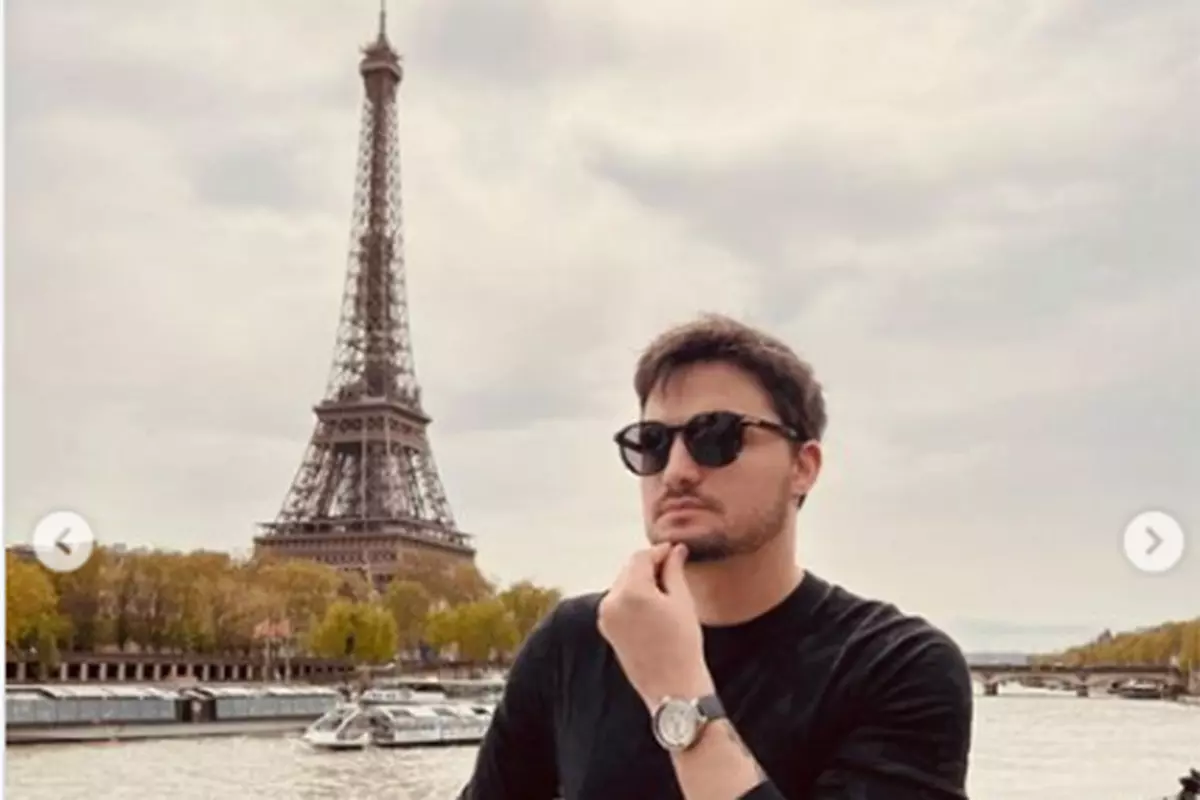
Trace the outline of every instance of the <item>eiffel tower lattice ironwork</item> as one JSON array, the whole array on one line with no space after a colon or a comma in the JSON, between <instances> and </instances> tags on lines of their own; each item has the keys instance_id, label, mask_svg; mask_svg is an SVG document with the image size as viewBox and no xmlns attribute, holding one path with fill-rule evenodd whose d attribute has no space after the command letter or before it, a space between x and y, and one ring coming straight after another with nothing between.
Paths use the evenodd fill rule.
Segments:
<instances>
[{"instance_id":1,"label":"eiffel tower lattice ironwork","mask_svg":"<svg viewBox=\"0 0 1200 800\"><path fill-rule=\"evenodd\" d=\"M401 59L386 38L386 12L381 8L379 36L364 48L359 68L365 91L361 123L350 254L333 363L323 401L314 407L317 423L302 462L275 521L263 524L263 534L254 540L258 550L317 560L347 570L365 570L378 584L385 581L407 547L431 549L470 559L475 555L470 536L458 531L434 460L426 429L431 420L424 412L414 366L406 293L401 222L397 94L403 75Z\"/></svg>"}]
</instances>

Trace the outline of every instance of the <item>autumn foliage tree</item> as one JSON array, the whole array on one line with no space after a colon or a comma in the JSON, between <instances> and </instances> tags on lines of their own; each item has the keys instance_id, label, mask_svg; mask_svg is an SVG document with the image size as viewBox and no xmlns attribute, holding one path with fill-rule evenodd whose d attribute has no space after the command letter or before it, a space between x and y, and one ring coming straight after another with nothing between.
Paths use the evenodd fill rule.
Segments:
<instances>
[{"instance_id":1,"label":"autumn foliage tree","mask_svg":"<svg viewBox=\"0 0 1200 800\"><path fill-rule=\"evenodd\" d=\"M43 664L53 663L57 654L57 642L68 629L68 623L59 610L59 598L48 573L38 565L29 563L9 553L6 557L6 648L13 651L34 651Z\"/></svg>"},{"instance_id":2,"label":"autumn foliage tree","mask_svg":"<svg viewBox=\"0 0 1200 800\"><path fill-rule=\"evenodd\" d=\"M35 562L9 553L6 560L8 650L44 657L58 649L83 652L104 650L231 655L260 654L267 643L292 653L347 658L363 664L383 663L419 652L453 656L479 662L509 658L533 627L559 602L559 593L524 580L501 589L471 562L425 550L405 555L382 595L362 571L337 569L311 561L273 558L236 559L225 553L202 551L183 553L148 550L129 551L98 547L84 567L72 573L51 574Z\"/></svg>"},{"instance_id":3,"label":"autumn foliage tree","mask_svg":"<svg viewBox=\"0 0 1200 800\"><path fill-rule=\"evenodd\" d=\"M1117 633L1105 631L1090 642L1038 657L1039 662L1052 662L1070 665L1089 666L1101 664L1126 665L1164 665L1175 663L1187 670L1200 669L1200 618L1186 621L1176 621L1142 629Z\"/></svg>"},{"instance_id":4,"label":"autumn foliage tree","mask_svg":"<svg viewBox=\"0 0 1200 800\"><path fill-rule=\"evenodd\" d=\"M395 576L396 580L412 582L421 585L430 599L431 607L442 607L459 605L484 599L493 595L495 591L494 585L482 575L474 564L440 555L434 551L418 550L406 556L399 565Z\"/></svg>"},{"instance_id":5,"label":"autumn foliage tree","mask_svg":"<svg viewBox=\"0 0 1200 800\"><path fill-rule=\"evenodd\" d=\"M275 621L286 622L291 631L305 632L324 619L328 610L347 582L344 577L326 566L315 562L300 560L279 560L255 564L252 568L255 583L262 586L270 595L279 599L270 610ZM356 599L365 600L368 592L351 590L347 594L362 594Z\"/></svg>"},{"instance_id":6,"label":"autumn foliage tree","mask_svg":"<svg viewBox=\"0 0 1200 800\"><path fill-rule=\"evenodd\" d=\"M98 550L80 569L70 573L46 573L57 595L57 608L66 623L66 648L72 650L93 650L111 637L110 621L105 604L106 581L112 569L110 556L107 551Z\"/></svg>"}]
</instances>

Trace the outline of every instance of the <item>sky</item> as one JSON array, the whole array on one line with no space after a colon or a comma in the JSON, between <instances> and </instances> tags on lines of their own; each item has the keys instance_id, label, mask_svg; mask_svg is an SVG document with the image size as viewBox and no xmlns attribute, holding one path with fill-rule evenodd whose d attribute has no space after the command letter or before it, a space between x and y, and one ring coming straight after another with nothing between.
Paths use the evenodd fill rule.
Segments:
<instances>
[{"instance_id":1,"label":"sky","mask_svg":"<svg viewBox=\"0 0 1200 800\"><path fill-rule=\"evenodd\" d=\"M826 579L932 620L973 650L1037 649L1079 642L1100 631L1200 616L1200 555L1193 546L1170 574L1139 574L1122 555L1122 529L1137 512L1161 508L1200 536L1200 433L1193 426L1200 383L1200 240L1195 221L1200 202L1200 7L1190 0L1098 4L1083 0L918 1L901 7L850 0L792 2L443 0L390 7L389 36L406 60L400 103L405 245L416 360L436 459L460 527L475 536L481 569L503 581L529 578L573 593L602 589L644 540L635 479L621 468L610 435L638 414L630 380L637 353L661 329L705 311L725 312L783 337L814 366L830 408L825 468L797 526L801 563ZM41 515L63 507L83 513L102 541L180 549L248 550L258 523L274 518L302 456L330 366L346 260L361 99L359 48L375 36L378 5L372 0L154 2L139 0L8 2L5 438L5 541L24 541Z\"/></svg>"}]
</instances>

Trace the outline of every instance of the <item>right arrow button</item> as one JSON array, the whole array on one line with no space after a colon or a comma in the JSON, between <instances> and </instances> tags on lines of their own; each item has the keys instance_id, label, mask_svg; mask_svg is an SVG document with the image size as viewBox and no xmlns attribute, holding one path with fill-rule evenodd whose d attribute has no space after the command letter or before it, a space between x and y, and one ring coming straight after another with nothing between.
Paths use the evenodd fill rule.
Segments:
<instances>
[{"instance_id":1,"label":"right arrow button","mask_svg":"<svg viewBox=\"0 0 1200 800\"><path fill-rule=\"evenodd\" d=\"M1124 538L1124 548L1126 556L1136 569L1148 573L1163 573L1177 565L1183 556L1185 545L1185 537L1181 526L1174 518L1161 511L1149 511L1138 515L1126 527Z\"/></svg>"}]
</instances>

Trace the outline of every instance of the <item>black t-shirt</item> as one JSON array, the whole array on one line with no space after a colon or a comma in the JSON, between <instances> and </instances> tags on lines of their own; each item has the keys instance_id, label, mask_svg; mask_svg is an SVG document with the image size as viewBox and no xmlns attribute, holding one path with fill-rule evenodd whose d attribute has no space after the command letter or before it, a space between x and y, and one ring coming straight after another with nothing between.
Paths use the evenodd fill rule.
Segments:
<instances>
[{"instance_id":1,"label":"black t-shirt","mask_svg":"<svg viewBox=\"0 0 1200 800\"><path fill-rule=\"evenodd\" d=\"M963 654L948 636L921 618L904 615L892 605L859 597L808 572L795 590L779 605L749 622L733 626L704 628L705 658L728 717L771 780L747 796L764 800L964 800L973 706L970 672ZM626 679L614 655L596 628L598 593L567 599L542 621L519 652L461 800L668 800L682 798L669 755L657 744L651 733L649 712Z\"/></svg>"}]
</instances>

